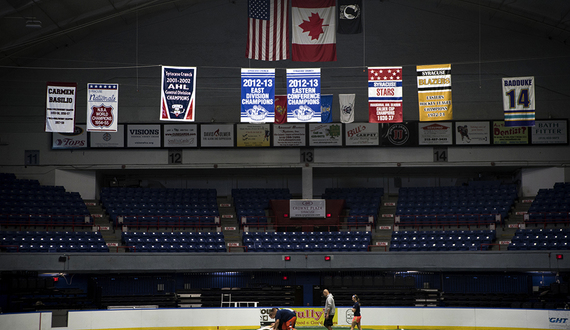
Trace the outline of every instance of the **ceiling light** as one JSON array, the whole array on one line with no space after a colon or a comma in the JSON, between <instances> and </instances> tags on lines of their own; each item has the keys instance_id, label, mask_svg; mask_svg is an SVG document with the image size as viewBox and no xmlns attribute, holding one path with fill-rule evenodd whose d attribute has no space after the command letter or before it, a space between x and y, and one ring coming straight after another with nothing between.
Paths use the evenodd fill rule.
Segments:
<instances>
[{"instance_id":1,"label":"ceiling light","mask_svg":"<svg viewBox=\"0 0 570 330\"><path fill-rule=\"evenodd\" d=\"M29 28L41 28L42 26L42 22L40 20L34 19L28 19L26 22L26 27Z\"/></svg>"}]
</instances>

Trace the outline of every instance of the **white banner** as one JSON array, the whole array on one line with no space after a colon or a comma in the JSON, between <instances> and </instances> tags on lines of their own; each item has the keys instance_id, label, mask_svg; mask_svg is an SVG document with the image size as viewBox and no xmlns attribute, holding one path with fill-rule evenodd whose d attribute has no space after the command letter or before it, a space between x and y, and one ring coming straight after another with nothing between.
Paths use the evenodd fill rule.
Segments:
<instances>
[{"instance_id":1,"label":"white banner","mask_svg":"<svg viewBox=\"0 0 570 330\"><path fill-rule=\"evenodd\" d=\"M355 94L339 94L340 114L341 122L344 123L352 123L354 120L354 112L355 98Z\"/></svg>"},{"instance_id":2,"label":"white banner","mask_svg":"<svg viewBox=\"0 0 570 330\"><path fill-rule=\"evenodd\" d=\"M48 82L46 88L46 111L45 132L74 133L75 127L76 93L78 84L74 83Z\"/></svg>"},{"instance_id":3,"label":"white banner","mask_svg":"<svg viewBox=\"0 0 570 330\"><path fill-rule=\"evenodd\" d=\"M118 114L118 84L90 83L87 86L87 132L99 131L116 132L117 130Z\"/></svg>"}]
</instances>

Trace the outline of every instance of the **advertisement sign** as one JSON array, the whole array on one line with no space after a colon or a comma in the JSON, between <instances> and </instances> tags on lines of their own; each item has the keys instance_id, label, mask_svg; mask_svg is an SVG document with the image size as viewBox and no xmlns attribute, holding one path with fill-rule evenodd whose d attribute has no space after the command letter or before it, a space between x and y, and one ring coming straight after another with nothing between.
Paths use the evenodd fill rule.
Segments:
<instances>
[{"instance_id":1,"label":"advertisement sign","mask_svg":"<svg viewBox=\"0 0 570 330\"><path fill-rule=\"evenodd\" d=\"M164 147L197 147L198 124L185 124L181 125L171 124L164 124Z\"/></svg>"},{"instance_id":2,"label":"advertisement sign","mask_svg":"<svg viewBox=\"0 0 570 330\"><path fill-rule=\"evenodd\" d=\"M276 147L299 147L306 146L306 128L304 124L274 124L273 129L273 145Z\"/></svg>"},{"instance_id":3,"label":"advertisement sign","mask_svg":"<svg viewBox=\"0 0 570 330\"><path fill-rule=\"evenodd\" d=\"M240 122L265 123L273 123L275 119L275 69L247 69L241 68L241 109Z\"/></svg>"},{"instance_id":4,"label":"advertisement sign","mask_svg":"<svg viewBox=\"0 0 570 330\"><path fill-rule=\"evenodd\" d=\"M368 91L369 113L369 123L397 123L403 121L403 106L402 67L368 67Z\"/></svg>"},{"instance_id":5,"label":"advertisement sign","mask_svg":"<svg viewBox=\"0 0 570 330\"><path fill-rule=\"evenodd\" d=\"M309 146L317 146L321 147L332 146L342 146L342 129L341 124L336 123L336 124L325 123L323 124L309 124Z\"/></svg>"},{"instance_id":6,"label":"advertisement sign","mask_svg":"<svg viewBox=\"0 0 570 330\"><path fill-rule=\"evenodd\" d=\"M87 132L99 131L116 132L117 130L118 116L118 84L89 83L87 86Z\"/></svg>"},{"instance_id":7,"label":"advertisement sign","mask_svg":"<svg viewBox=\"0 0 570 330\"><path fill-rule=\"evenodd\" d=\"M85 125L76 125L73 133L52 133L52 149L81 149L88 148L88 135L85 129Z\"/></svg>"},{"instance_id":8,"label":"advertisement sign","mask_svg":"<svg viewBox=\"0 0 570 330\"><path fill-rule=\"evenodd\" d=\"M117 125L117 132L90 132L90 148L122 148L125 146L124 137L124 125Z\"/></svg>"},{"instance_id":9,"label":"advertisement sign","mask_svg":"<svg viewBox=\"0 0 570 330\"><path fill-rule=\"evenodd\" d=\"M290 199L290 218L326 218L326 199L302 199L298 200Z\"/></svg>"},{"instance_id":10,"label":"advertisement sign","mask_svg":"<svg viewBox=\"0 0 570 330\"><path fill-rule=\"evenodd\" d=\"M287 69L287 122L292 123L321 122L321 108L320 103L321 83L320 68L314 69Z\"/></svg>"},{"instance_id":11,"label":"advertisement sign","mask_svg":"<svg viewBox=\"0 0 570 330\"><path fill-rule=\"evenodd\" d=\"M196 79L196 67L174 67L162 66L161 93L161 111L160 120L185 121L195 121L195 101Z\"/></svg>"},{"instance_id":12,"label":"advertisement sign","mask_svg":"<svg viewBox=\"0 0 570 330\"><path fill-rule=\"evenodd\" d=\"M159 148L161 145L161 129L160 125L127 125L127 147L134 148Z\"/></svg>"},{"instance_id":13,"label":"advertisement sign","mask_svg":"<svg viewBox=\"0 0 570 330\"><path fill-rule=\"evenodd\" d=\"M452 120L452 101L451 78L451 64L445 64L441 65L429 65L417 66L417 79L420 121L431 121Z\"/></svg>"},{"instance_id":14,"label":"advertisement sign","mask_svg":"<svg viewBox=\"0 0 570 330\"><path fill-rule=\"evenodd\" d=\"M418 129L419 145L452 145L452 139L453 131L451 122L443 122L439 123L418 123Z\"/></svg>"},{"instance_id":15,"label":"advertisement sign","mask_svg":"<svg viewBox=\"0 0 570 330\"><path fill-rule=\"evenodd\" d=\"M537 120L534 127L532 129L532 144L568 144L568 139L567 120Z\"/></svg>"},{"instance_id":16,"label":"advertisement sign","mask_svg":"<svg viewBox=\"0 0 570 330\"><path fill-rule=\"evenodd\" d=\"M202 124L200 133L201 137L201 147L234 147L234 124Z\"/></svg>"},{"instance_id":17,"label":"advertisement sign","mask_svg":"<svg viewBox=\"0 0 570 330\"><path fill-rule=\"evenodd\" d=\"M490 122L486 121L482 121L478 122L455 122L455 145L489 145L491 140L490 135Z\"/></svg>"},{"instance_id":18,"label":"advertisement sign","mask_svg":"<svg viewBox=\"0 0 570 330\"><path fill-rule=\"evenodd\" d=\"M374 123L349 123L345 125L345 141L346 146L379 146L379 137L380 137L378 124Z\"/></svg>"},{"instance_id":19,"label":"advertisement sign","mask_svg":"<svg viewBox=\"0 0 570 330\"><path fill-rule=\"evenodd\" d=\"M415 124L416 123L405 122L401 123L397 123L381 124L381 146L392 146L396 147L407 146L417 146L417 134L416 132L417 128Z\"/></svg>"},{"instance_id":20,"label":"advertisement sign","mask_svg":"<svg viewBox=\"0 0 570 330\"><path fill-rule=\"evenodd\" d=\"M236 127L236 139L237 147L270 147L270 139L271 135L270 126L269 124L238 124Z\"/></svg>"},{"instance_id":21,"label":"advertisement sign","mask_svg":"<svg viewBox=\"0 0 570 330\"><path fill-rule=\"evenodd\" d=\"M531 128L527 127L506 127L504 121L493 121L493 131L492 135L493 139L493 144L500 145L529 144L529 132Z\"/></svg>"},{"instance_id":22,"label":"advertisement sign","mask_svg":"<svg viewBox=\"0 0 570 330\"><path fill-rule=\"evenodd\" d=\"M77 83L48 82L46 86L46 109L45 132L74 133L75 129L75 121L76 99Z\"/></svg>"}]
</instances>

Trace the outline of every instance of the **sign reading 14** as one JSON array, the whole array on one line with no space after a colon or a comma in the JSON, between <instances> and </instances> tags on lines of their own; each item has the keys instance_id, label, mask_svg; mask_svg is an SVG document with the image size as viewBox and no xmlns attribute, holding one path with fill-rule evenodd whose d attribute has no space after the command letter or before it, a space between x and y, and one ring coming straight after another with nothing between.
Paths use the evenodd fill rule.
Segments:
<instances>
[{"instance_id":1,"label":"sign reading 14","mask_svg":"<svg viewBox=\"0 0 570 330\"><path fill-rule=\"evenodd\" d=\"M273 80L271 79L243 79L242 83L244 88L245 87L272 87L273 85Z\"/></svg>"},{"instance_id":2,"label":"sign reading 14","mask_svg":"<svg viewBox=\"0 0 570 330\"><path fill-rule=\"evenodd\" d=\"M506 94L509 98L509 107L512 109L517 107L517 105L522 105L524 109L529 107L531 102L530 100L529 93L529 89L521 89L518 96L518 98L516 94L517 90L513 89L506 92Z\"/></svg>"},{"instance_id":3,"label":"sign reading 14","mask_svg":"<svg viewBox=\"0 0 570 330\"><path fill-rule=\"evenodd\" d=\"M319 79L289 79L288 83L290 88L297 88L302 87L300 88L309 87L318 87L319 85Z\"/></svg>"}]
</instances>

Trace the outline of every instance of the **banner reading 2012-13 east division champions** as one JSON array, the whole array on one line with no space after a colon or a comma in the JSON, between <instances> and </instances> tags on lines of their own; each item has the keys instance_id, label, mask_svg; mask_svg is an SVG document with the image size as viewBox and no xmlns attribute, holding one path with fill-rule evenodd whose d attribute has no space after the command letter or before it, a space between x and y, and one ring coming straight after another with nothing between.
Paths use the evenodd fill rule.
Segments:
<instances>
[{"instance_id":1,"label":"banner reading 2012-13 east division champions","mask_svg":"<svg viewBox=\"0 0 570 330\"><path fill-rule=\"evenodd\" d=\"M240 122L266 123L273 123L275 119L275 69L249 69L241 68L241 109Z\"/></svg>"},{"instance_id":2,"label":"banner reading 2012-13 east division champions","mask_svg":"<svg viewBox=\"0 0 570 330\"><path fill-rule=\"evenodd\" d=\"M162 66L161 95L161 111L160 120L185 121L195 121L195 101L196 79L196 67L172 67Z\"/></svg>"},{"instance_id":3,"label":"banner reading 2012-13 east division champions","mask_svg":"<svg viewBox=\"0 0 570 330\"><path fill-rule=\"evenodd\" d=\"M321 86L320 67L313 69L287 69L287 122L291 123L308 122L321 122L321 113L320 98Z\"/></svg>"}]
</instances>

